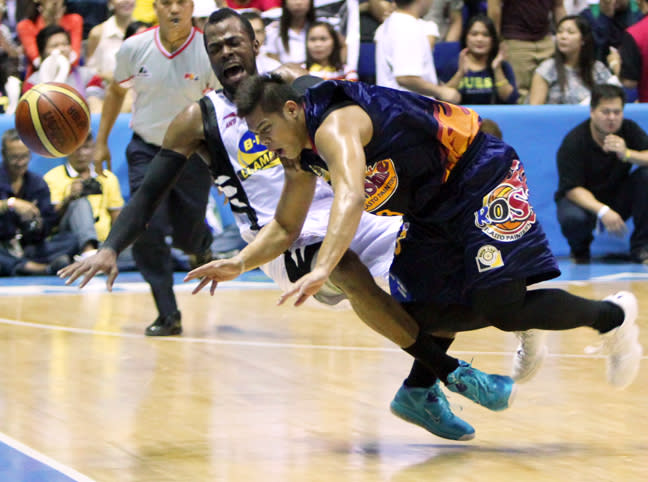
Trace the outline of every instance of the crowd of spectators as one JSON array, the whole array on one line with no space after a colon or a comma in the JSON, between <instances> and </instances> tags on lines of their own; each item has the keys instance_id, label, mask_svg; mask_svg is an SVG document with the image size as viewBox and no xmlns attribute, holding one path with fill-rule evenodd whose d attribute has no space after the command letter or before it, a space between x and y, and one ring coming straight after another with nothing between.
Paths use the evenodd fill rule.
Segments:
<instances>
[{"instance_id":1,"label":"crowd of spectators","mask_svg":"<svg viewBox=\"0 0 648 482\"><path fill-rule=\"evenodd\" d=\"M297 64L323 79L361 80L464 104L589 104L593 87L606 83L622 87L628 100L648 103L648 0L540 0L531 2L516 0L360 0L356 3L343 0L194 0L194 25L200 28L210 13L220 7L238 8L251 23L261 46L257 59L260 72L269 72L283 63ZM116 54L124 39L157 23L154 7L154 0L0 0L0 113L13 114L21 94L41 81L56 81L70 84L86 97L93 113L101 112L106 86L112 81ZM358 77L357 61L350 54L352 40L375 45L375 73ZM349 8L359 8L359 20L352 23ZM129 96L122 106L122 112L130 112L133 100Z\"/></svg>"}]
</instances>

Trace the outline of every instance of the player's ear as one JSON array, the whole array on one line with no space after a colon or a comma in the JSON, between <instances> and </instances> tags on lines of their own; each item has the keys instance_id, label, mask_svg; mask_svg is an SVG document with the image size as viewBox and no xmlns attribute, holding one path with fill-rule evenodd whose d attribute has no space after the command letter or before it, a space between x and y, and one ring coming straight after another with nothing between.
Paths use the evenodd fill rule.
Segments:
<instances>
[{"instance_id":1,"label":"player's ear","mask_svg":"<svg viewBox=\"0 0 648 482\"><path fill-rule=\"evenodd\" d=\"M253 49L253 51L255 58L258 56L260 49L260 44L258 40L258 39L255 38L252 43Z\"/></svg>"},{"instance_id":2,"label":"player's ear","mask_svg":"<svg viewBox=\"0 0 648 482\"><path fill-rule=\"evenodd\" d=\"M284 110L284 115L287 117L292 118L296 118L299 106L296 102L292 100L289 100L285 102L283 110Z\"/></svg>"}]
</instances>

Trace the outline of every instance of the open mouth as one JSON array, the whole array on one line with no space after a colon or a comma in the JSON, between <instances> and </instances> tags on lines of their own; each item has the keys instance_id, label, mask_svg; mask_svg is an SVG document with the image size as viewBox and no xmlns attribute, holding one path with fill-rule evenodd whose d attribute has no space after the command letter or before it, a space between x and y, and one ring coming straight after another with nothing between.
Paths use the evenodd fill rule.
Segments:
<instances>
[{"instance_id":1,"label":"open mouth","mask_svg":"<svg viewBox=\"0 0 648 482\"><path fill-rule=\"evenodd\" d=\"M225 77L231 80L233 80L241 76L244 72L243 66L239 64L234 64L230 66L229 66L224 69L223 73Z\"/></svg>"}]
</instances>

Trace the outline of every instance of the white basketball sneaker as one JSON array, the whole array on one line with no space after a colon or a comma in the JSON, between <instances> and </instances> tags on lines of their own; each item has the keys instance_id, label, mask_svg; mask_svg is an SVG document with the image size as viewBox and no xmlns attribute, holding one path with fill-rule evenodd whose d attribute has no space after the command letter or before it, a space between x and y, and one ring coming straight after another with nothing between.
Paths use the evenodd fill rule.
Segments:
<instances>
[{"instance_id":1,"label":"white basketball sneaker","mask_svg":"<svg viewBox=\"0 0 648 482\"><path fill-rule=\"evenodd\" d=\"M643 350L639 342L639 328L636 323L638 312L638 305L636 297L631 293L626 291L622 291L603 299L621 307L625 315L623 323L611 331L601 335L602 343L598 351L607 355L607 382L619 389L627 387L633 382L638 373ZM594 351L590 349L590 354Z\"/></svg>"},{"instance_id":2,"label":"white basketball sneaker","mask_svg":"<svg viewBox=\"0 0 648 482\"><path fill-rule=\"evenodd\" d=\"M511 376L516 383L523 383L527 382L533 378L541 366L548 352L545 342L546 338L546 331L533 329L515 333L519 340L519 344L513 359L512 371Z\"/></svg>"}]
</instances>

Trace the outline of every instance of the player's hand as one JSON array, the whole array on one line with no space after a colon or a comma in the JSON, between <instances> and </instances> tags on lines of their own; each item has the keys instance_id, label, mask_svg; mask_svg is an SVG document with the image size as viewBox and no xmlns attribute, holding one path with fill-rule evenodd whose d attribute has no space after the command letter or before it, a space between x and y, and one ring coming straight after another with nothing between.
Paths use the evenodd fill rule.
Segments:
<instances>
[{"instance_id":1,"label":"player's hand","mask_svg":"<svg viewBox=\"0 0 648 482\"><path fill-rule=\"evenodd\" d=\"M104 160L106 163L106 169L111 171L111 154L107 144L103 143L97 142L92 157L95 169L96 172L100 175L104 175L103 170L103 166Z\"/></svg>"},{"instance_id":2,"label":"player's hand","mask_svg":"<svg viewBox=\"0 0 648 482\"><path fill-rule=\"evenodd\" d=\"M297 298L293 306L300 306L311 296L315 294L320 290L327 280L329 276L328 272L315 268L315 269L295 282L292 287L281 295L277 303L279 305L283 304L287 299L296 294Z\"/></svg>"},{"instance_id":3,"label":"player's hand","mask_svg":"<svg viewBox=\"0 0 648 482\"><path fill-rule=\"evenodd\" d=\"M601 221L608 232L614 235L621 237L625 235L628 230L626 225L621 216L614 210L610 209L609 211L602 216Z\"/></svg>"},{"instance_id":4,"label":"player's hand","mask_svg":"<svg viewBox=\"0 0 648 482\"><path fill-rule=\"evenodd\" d=\"M112 249L102 248L93 255L85 259L73 263L59 270L56 274L62 279L68 278L64 284L69 285L83 275L83 279L78 288L83 288L94 276L101 273L105 273L108 275L106 283L108 291L112 291L112 287L115 279L119 273L117 265L117 254Z\"/></svg>"},{"instance_id":5,"label":"player's hand","mask_svg":"<svg viewBox=\"0 0 648 482\"><path fill-rule=\"evenodd\" d=\"M189 272L184 279L185 282L196 279L200 280L199 284L191 293L196 294L200 291L207 285L211 283L209 294L213 296L219 282L233 280L245 271L242 258L236 256L228 259L218 260L212 261Z\"/></svg>"}]
</instances>

